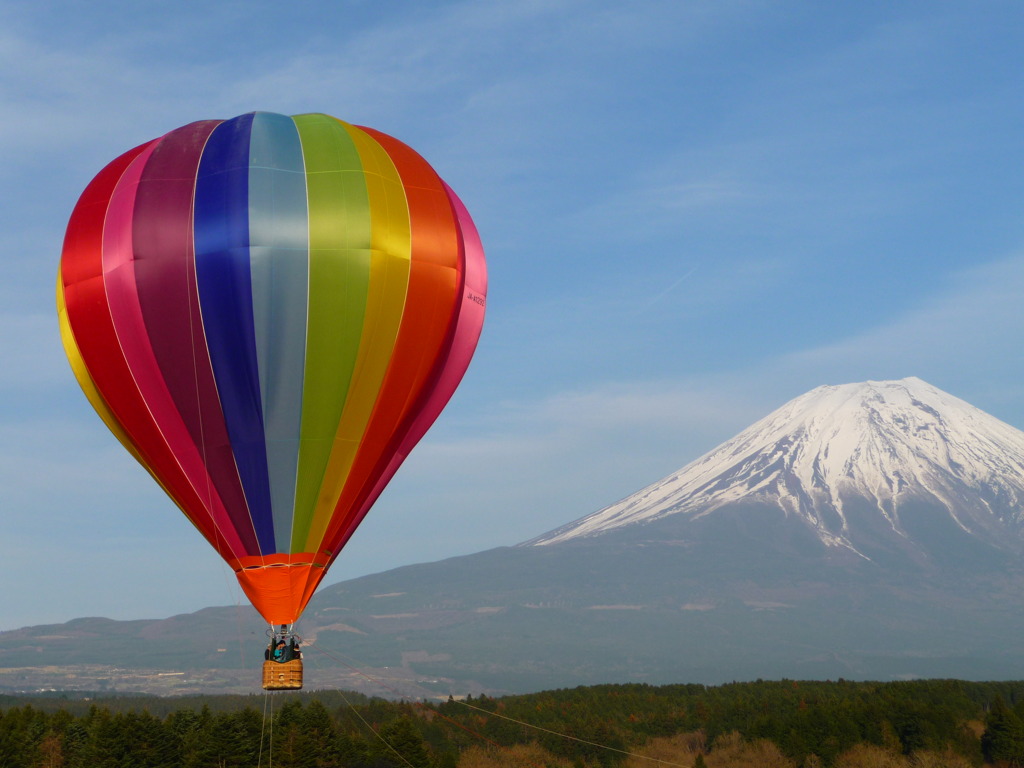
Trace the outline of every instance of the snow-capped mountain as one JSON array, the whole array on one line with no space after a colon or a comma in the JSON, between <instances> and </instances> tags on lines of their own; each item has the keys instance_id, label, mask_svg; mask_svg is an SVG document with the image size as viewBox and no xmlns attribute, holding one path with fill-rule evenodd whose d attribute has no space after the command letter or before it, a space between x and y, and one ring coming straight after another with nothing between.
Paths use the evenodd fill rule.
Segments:
<instances>
[{"instance_id":1,"label":"snow-capped mountain","mask_svg":"<svg viewBox=\"0 0 1024 768\"><path fill-rule=\"evenodd\" d=\"M1017 549L1024 543L1024 433L915 377L895 381L870 382L820 387L792 400L714 450L671 475L610 506L531 541L529 545L547 545L603 535L611 531L677 517L678 523L712 518L718 510L757 506L781 509L788 520L804 523L823 544L871 558L867 538L877 542L879 536L911 542L924 526L934 533L936 524L953 534L965 534L1001 549Z\"/></svg>"},{"instance_id":2,"label":"snow-capped mountain","mask_svg":"<svg viewBox=\"0 0 1024 768\"><path fill-rule=\"evenodd\" d=\"M797 398L697 461L623 501L525 544L393 569L321 588L301 620L302 635L319 648L337 647L371 667L388 668L400 657L405 681L423 680L423 696L437 690L438 680L451 691L505 693L618 682L719 684L741 679L850 679L957 678L1005 681L1024 677L1024 572L1021 502L1024 497L1024 433L917 379L823 387ZM18 669L18 686L69 687L69 669L77 686L96 687L113 674L167 694L166 680L182 681L181 693L249 690L254 681L243 658L216 652L237 637L248 610L234 606L156 621L115 622L91 619L11 631L0 645L0 671ZM347 667L326 661L310 673L322 686L365 686ZM185 678L154 676L151 670L181 667L210 672ZM98 633L116 645L117 671L109 668L112 645L87 641Z\"/></svg>"}]
</instances>

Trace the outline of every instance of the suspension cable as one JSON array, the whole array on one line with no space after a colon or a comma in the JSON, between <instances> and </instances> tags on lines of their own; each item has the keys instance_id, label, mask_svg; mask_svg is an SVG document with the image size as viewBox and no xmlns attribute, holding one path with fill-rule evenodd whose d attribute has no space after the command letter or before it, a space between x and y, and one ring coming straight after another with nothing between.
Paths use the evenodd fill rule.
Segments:
<instances>
[{"instance_id":1,"label":"suspension cable","mask_svg":"<svg viewBox=\"0 0 1024 768\"><path fill-rule=\"evenodd\" d=\"M651 757L590 741L549 729L475 706L463 700L457 699L449 695L448 699L465 707L512 722L531 729L568 740L643 760L677 768L690 768L686 765ZM364 672L360 668L329 652L321 646L311 643L306 646L320 652L361 676L381 687L398 695L402 698L407 698L404 693L389 685L381 679L372 676ZM474 731L437 712L437 715L477 737L500 749L505 748L483 735ZM444 697L435 695L433 698L444 702Z\"/></svg>"}]
</instances>

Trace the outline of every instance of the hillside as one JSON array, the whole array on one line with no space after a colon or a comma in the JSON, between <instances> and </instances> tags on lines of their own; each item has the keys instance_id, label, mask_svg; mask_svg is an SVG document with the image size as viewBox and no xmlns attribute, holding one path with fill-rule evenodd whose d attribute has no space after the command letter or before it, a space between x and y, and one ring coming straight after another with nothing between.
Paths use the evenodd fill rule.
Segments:
<instances>
[{"instance_id":1,"label":"hillside","mask_svg":"<svg viewBox=\"0 0 1024 768\"><path fill-rule=\"evenodd\" d=\"M1024 634L1024 573L1019 556L1021 520L1013 500L1023 493L1024 434L917 379L822 388L796 399L688 467L610 507L522 545L388 571L323 588L297 626L306 641L307 684L387 693L372 677L400 680L403 695L510 693L600 683L707 683L763 678L846 679L958 678L975 680L1024 678L1024 651L1014 640ZM28 628L0 634L0 690L95 687L168 693L254 690L266 631L251 608L213 608L160 621L117 622L85 618L64 625Z\"/></svg>"}]
</instances>

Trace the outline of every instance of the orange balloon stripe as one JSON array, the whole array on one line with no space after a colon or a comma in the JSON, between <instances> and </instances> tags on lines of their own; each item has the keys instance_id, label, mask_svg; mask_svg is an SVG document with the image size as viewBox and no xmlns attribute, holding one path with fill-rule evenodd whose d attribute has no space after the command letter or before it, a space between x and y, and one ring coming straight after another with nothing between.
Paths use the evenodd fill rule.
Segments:
<instances>
[{"instance_id":1,"label":"orange balloon stripe","mask_svg":"<svg viewBox=\"0 0 1024 768\"><path fill-rule=\"evenodd\" d=\"M464 376L477 345L485 316L487 285L486 263L478 232L462 202L450 187L445 184L445 189L456 216L460 235L459 250L462 265L460 288L455 320L443 354L438 359L420 399L414 406L409 419L395 435L396 442L385 453L391 457L383 468L375 469L376 484L360 499L358 511L352 516L357 525L375 502L392 477L450 399Z\"/></svg>"},{"instance_id":2,"label":"orange balloon stripe","mask_svg":"<svg viewBox=\"0 0 1024 768\"><path fill-rule=\"evenodd\" d=\"M406 190L411 222L412 254L409 292L395 348L358 455L324 538L323 548L335 554L341 549L365 515L360 503L374 487L380 470L389 461L388 449L401 439L402 425L411 417L411 410L419 399L448 337L458 294L459 255L458 232L452 210L440 178L424 159L403 143L371 129L362 128L385 148L395 164Z\"/></svg>"}]
</instances>

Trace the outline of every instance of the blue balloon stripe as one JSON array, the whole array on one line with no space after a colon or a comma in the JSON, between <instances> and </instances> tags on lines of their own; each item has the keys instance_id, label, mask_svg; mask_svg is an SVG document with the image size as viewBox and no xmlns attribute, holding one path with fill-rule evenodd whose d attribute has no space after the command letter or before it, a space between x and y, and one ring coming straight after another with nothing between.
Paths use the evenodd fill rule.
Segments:
<instances>
[{"instance_id":1,"label":"blue balloon stripe","mask_svg":"<svg viewBox=\"0 0 1024 768\"><path fill-rule=\"evenodd\" d=\"M266 555L276 551L273 524L253 316L249 242L248 189L250 132L253 116L248 114L221 123L209 137L201 158L195 192L194 215L194 234L197 283L207 344L234 457L261 552Z\"/></svg>"}]
</instances>

